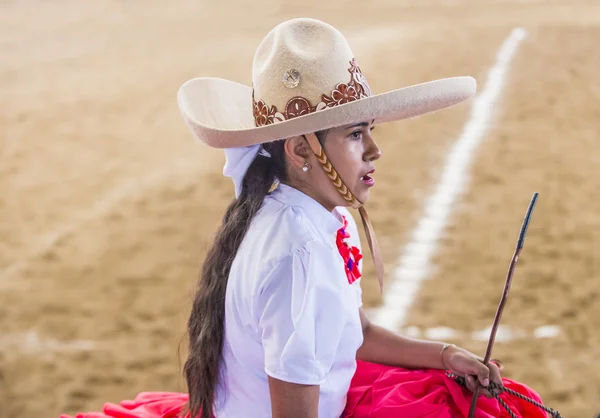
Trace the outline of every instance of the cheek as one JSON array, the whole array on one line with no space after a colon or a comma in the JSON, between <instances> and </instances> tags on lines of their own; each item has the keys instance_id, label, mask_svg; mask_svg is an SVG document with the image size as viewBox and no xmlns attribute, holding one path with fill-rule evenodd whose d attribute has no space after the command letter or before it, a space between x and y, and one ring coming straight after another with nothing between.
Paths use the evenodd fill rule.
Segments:
<instances>
[{"instance_id":1,"label":"cheek","mask_svg":"<svg viewBox=\"0 0 600 418\"><path fill-rule=\"evenodd\" d=\"M338 150L329 158L331 162L340 176L347 182L352 183L358 178L355 178L360 171L362 166L362 152L359 140L354 143L351 143L340 146Z\"/></svg>"},{"instance_id":2,"label":"cheek","mask_svg":"<svg viewBox=\"0 0 600 418\"><path fill-rule=\"evenodd\" d=\"M361 158L360 158L355 155L351 155L345 162L343 166L344 168L343 174L340 173L346 180L348 183L352 183L358 181L362 167L363 163Z\"/></svg>"}]
</instances>

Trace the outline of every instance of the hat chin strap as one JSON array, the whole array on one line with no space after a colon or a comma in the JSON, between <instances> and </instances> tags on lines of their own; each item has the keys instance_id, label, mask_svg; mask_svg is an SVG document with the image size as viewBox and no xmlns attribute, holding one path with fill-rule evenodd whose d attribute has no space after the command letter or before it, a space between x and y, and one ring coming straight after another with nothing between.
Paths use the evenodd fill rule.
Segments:
<instances>
[{"instance_id":1,"label":"hat chin strap","mask_svg":"<svg viewBox=\"0 0 600 418\"><path fill-rule=\"evenodd\" d=\"M362 202L355 198L348 187L345 184L327 157L318 139L314 133L304 135L304 136L320 164L332 182L336 189L349 204L353 208L358 209L365 231L370 251L374 264L381 292L383 292L383 287L384 269L381 254L374 230Z\"/></svg>"}]
</instances>

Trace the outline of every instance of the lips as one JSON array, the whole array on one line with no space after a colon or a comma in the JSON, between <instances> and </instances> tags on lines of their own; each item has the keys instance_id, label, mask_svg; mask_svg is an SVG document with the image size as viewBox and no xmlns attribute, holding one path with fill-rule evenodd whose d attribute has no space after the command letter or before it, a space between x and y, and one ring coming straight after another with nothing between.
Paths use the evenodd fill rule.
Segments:
<instances>
[{"instance_id":1,"label":"lips","mask_svg":"<svg viewBox=\"0 0 600 418\"><path fill-rule=\"evenodd\" d=\"M370 175L374 173L376 169L372 169L360 178L361 182L362 182L366 185L371 187L372 186L375 184L375 181Z\"/></svg>"}]
</instances>

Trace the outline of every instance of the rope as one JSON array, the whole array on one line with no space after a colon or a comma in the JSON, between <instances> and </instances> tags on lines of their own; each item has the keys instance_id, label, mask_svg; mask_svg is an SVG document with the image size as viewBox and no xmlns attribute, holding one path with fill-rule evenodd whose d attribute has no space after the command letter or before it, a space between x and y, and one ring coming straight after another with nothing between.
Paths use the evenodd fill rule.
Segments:
<instances>
[{"instance_id":1,"label":"rope","mask_svg":"<svg viewBox=\"0 0 600 418\"><path fill-rule=\"evenodd\" d=\"M492 395L507 412L512 418L517 418L517 417L507 404L500 398L500 394L504 392L517 397L537 407L550 414L554 418L562 418L560 412L546 406L520 393L493 382L489 385L488 389L492 389L490 392ZM464 377L458 376L449 371L445 371L447 376L454 379L460 386L466 387L466 381Z\"/></svg>"},{"instance_id":2,"label":"rope","mask_svg":"<svg viewBox=\"0 0 600 418\"><path fill-rule=\"evenodd\" d=\"M506 403L500 398L496 395L494 397L498 400L499 404L504 408L511 417L512 418L517 418L517 417Z\"/></svg>"},{"instance_id":3,"label":"rope","mask_svg":"<svg viewBox=\"0 0 600 418\"><path fill-rule=\"evenodd\" d=\"M500 392L505 392L526 401L550 414L554 418L562 418L560 412L546 406L520 393L513 390L507 388L503 386L492 382L490 386L494 389ZM509 412L508 406L501 401L498 394L494 394L494 397L499 400L505 409Z\"/></svg>"}]
</instances>

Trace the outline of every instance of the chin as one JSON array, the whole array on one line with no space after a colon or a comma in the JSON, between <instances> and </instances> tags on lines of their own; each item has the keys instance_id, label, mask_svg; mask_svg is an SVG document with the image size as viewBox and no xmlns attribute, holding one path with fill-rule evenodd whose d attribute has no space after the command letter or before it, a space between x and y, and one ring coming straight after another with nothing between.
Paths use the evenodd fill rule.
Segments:
<instances>
[{"instance_id":1,"label":"chin","mask_svg":"<svg viewBox=\"0 0 600 418\"><path fill-rule=\"evenodd\" d=\"M364 204L367 203L368 200L370 196L370 190L368 189L366 190L361 190L357 192L358 193L354 195L357 200Z\"/></svg>"}]
</instances>

